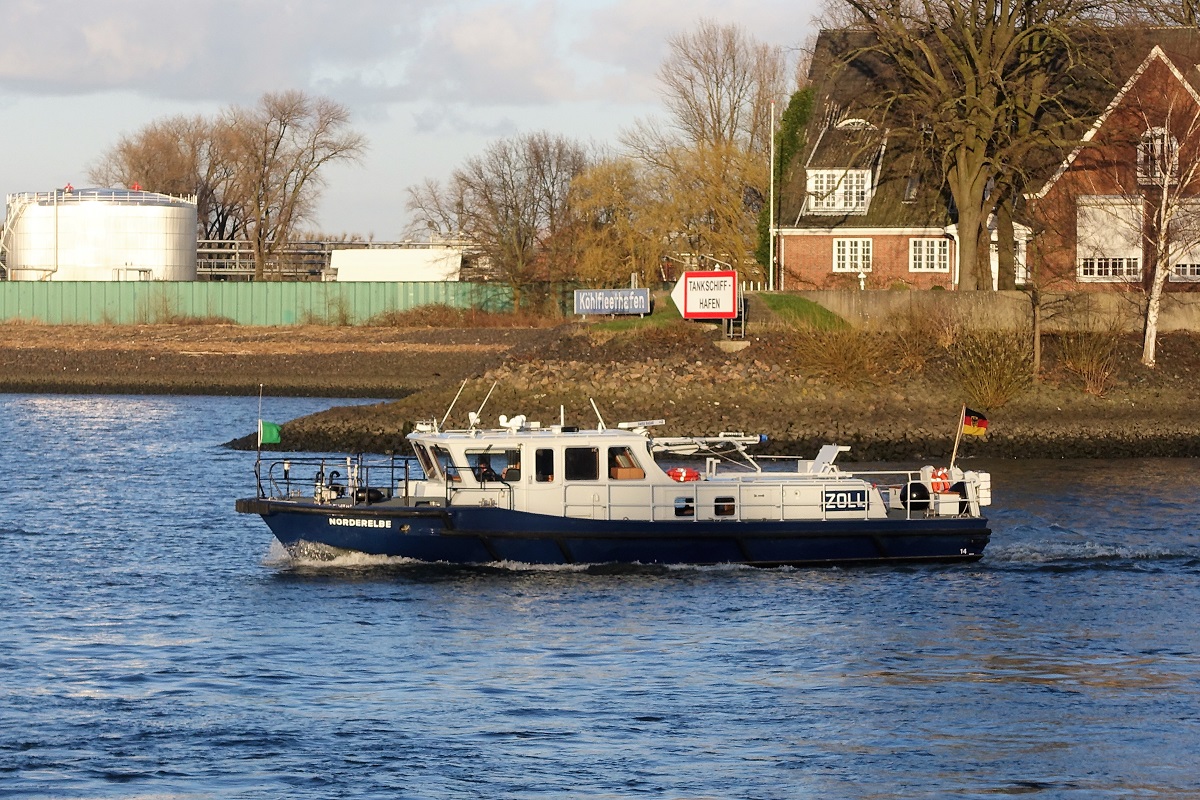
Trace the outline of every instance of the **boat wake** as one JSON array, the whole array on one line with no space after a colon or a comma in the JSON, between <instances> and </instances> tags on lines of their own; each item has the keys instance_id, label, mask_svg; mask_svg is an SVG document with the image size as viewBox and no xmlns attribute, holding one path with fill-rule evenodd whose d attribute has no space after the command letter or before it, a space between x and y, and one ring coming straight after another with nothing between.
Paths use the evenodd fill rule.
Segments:
<instances>
[{"instance_id":1,"label":"boat wake","mask_svg":"<svg viewBox=\"0 0 1200 800\"><path fill-rule=\"evenodd\" d=\"M711 565L671 565L628 563L575 564L537 564L514 561L501 561L484 564L453 564L446 562L431 562L402 557L372 555L334 548L317 543L301 542L288 549L276 540L272 540L269 550L261 562L263 566L283 572L355 573L428 571L503 574L552 573L570 573L602 576L615 575L662 575L688 573L711 573L764 572L763 568L734 563ZM794 571L791 567L780 567L775 569Z\"/></svg>"},{"instance_id":2,"label":"boat wake","mask_svg":"<svg viewBox=\"0 0 1200 800\"><path fill-rule=\"evenodd\" d=\"M1200 552L1195 548L1171 548L1159 546L1108 545L1090 541L1066 543L1042 541L1008 545L992 543L985 560L989 565L1062 570L1092 570L1096 569L1147 570L1169 566L1200 567Z\"/></svg>"}]
</instances>

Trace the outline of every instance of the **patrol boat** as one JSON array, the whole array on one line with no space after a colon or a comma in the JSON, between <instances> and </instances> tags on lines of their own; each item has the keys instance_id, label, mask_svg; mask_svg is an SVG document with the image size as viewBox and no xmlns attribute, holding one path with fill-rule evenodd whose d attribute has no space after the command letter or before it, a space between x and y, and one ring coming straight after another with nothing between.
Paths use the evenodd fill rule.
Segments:
<instances>
[{"instance_id":1,"label":"patrol boat","mask_svg":"<svg viewBox=\"0 0 1200 800\"><path fill-rule=\"evenodd\" d=\"M650 432L662 419L585 429L500 416L498 428L484 429L474 411L467 429L441 430L436 420L418 424L409 436L414 456L371 461L360 455L335 459L290 457L256 465L258 496L237 500L237 511L261 515L277 539L291 552L322 557L347 551L451 564L510 564L821 565L975 561L981 558L991 534L981 510L992 502L989 473L929 467L911 471L845 472L834 461L850 447L826 444L812 459L753 456L748 449L766 439L731 431L714 436L659 437ZM696 467L659 465L659 458Z\"/></svg>"}]
</instances>

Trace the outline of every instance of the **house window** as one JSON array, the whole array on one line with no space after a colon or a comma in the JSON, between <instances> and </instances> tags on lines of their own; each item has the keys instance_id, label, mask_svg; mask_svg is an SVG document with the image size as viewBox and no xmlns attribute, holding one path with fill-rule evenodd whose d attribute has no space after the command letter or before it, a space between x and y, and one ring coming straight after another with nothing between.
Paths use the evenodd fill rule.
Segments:
<instances>
[{"instance_id":1,"label":"house window","mask_svg":"<svg viewBox=\"0 0 1200 800\"><path fill-rule=\"evenodd\" d=\"M808 210L812 213L866 213L870 198L870 173L866 170L810 170L807 177L808 183Z\"/></svg>"},{"instance_id":2,"label":"house window","mask_svg":"<svg viewBox=\"0 0 1200 800\"><path fill-rule=\"evenodd\" d=\"M910 272L949 272L950 268L949 259L949 243L947 239L941 238L923 238L919 239L910 239Z\"/></svg>"},{"instance_id":3,"label":"house window","mask_svg":"<svg viewBox=\"0 0 1200 800\"><path fill-rule=\"evenodd\" d=\"M1178 181L1179 164L1178 155L1178 142L1166 128L1156 127L1146 131L1141 137L1138 148L1138 179L1141 184L1164 185Z\"/></svg>"},{"instance_id":4,"label":"house window","mask_svg":"<svg viewBox=\"0 0 1200 800\"><path fill-rule=\"evenodd\" d=\"M1171 281L1176 281L1193 282L1200 281L1200 263L1178 263L1172 266L1172 270L1169 277Z\"/></svg>"},{"instance_id":5,"label":"house window","mask_svg":"<svg viewBox=\"0 0 1200 800\"><path fill-rule=\"evenodd\" d=\"M872 239L833 239L833 272L871 272Z\"/></svg>"},{"instance_id":6,"label":"house window","mask_svg":"<svg viewBox=\"0 0 1200 800\"><path fill-rule=\"evenodd\" d=\"M1082 282L1126 282L1140 280L1142 271L1143 211L1142 201L1137 198L1092 196L1080 198L1077 209L1077 279Z\"/></svg>"},{"instance_id":7,"label":"house window","mask_svg":"<svg viewBox=\"0 0 1200 800\"><path fill-rule=\"evenodd\" d=\"M1079 270L1079 277L1084 280L1103 281L1121 281L1140 278L1141 272L1140 259L1136 257L1123 258L1117 257L1082 258Z\"/></svg>"}]
</instances>

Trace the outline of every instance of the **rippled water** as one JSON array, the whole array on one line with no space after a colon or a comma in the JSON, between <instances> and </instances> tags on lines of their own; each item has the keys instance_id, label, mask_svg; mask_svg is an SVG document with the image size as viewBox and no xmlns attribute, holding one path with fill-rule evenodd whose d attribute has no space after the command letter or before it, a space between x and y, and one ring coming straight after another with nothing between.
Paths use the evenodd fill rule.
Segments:
<instances>
[{"instance_id":1,"label":"rippled water","mask_svg":"<svg viewBox=\"0 0 1200 800\"><path fill-rule=\"evenodd\" d=\"M5 555L0 594L0 797L126 798L217 797L489 798L493 797L830 798L953 797L1176 797L1200 795L1200 546L1197 535L1197 461L983 462L994 474L993 541L983 561L971 566L829 570L757 569L593 570L452 569L355 558L327 565L289 563L258 519L233 513L233 498L252 494L252 455L224 450L220 443L254 429L254 399L0 395L5 485L0 497L0 544ZM268 417L282 420L328 406L329 400L272 400Z\"/></svg>"}]
</instances>

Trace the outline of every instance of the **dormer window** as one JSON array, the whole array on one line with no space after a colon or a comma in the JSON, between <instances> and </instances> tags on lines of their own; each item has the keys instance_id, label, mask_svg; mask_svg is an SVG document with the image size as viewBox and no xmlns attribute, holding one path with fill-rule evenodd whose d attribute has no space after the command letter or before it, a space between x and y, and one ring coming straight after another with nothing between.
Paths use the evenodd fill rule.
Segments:
<instances>
[{"instance_id":1,"label":"dormer window","mask_svg":"<svg viewBox=\"0 0 1200 800\"><path fill-rule=\"evenodd\" d=\"M809 213L838 213L863 214L867 212L871 195L871 173L867 170L818 170L812 169L807 174L808 208Z\"/></svg>"},{"instance_id":2,"label":"dormer window","mask_svg":"<svg viewBox=\"0 0 1200 800\"><path fill-rule=\"evenodd\" d=\"M864 119L860 118L849 118L836 123L835 128L841 130L877 130L876 126Z\"/></svg>"},{"instance_id":3,"label":"dormer window","mask_svg":"<svg viewBox=\"0 0 1200 800\"><path fill-rule=\"evenodd\" d=\"M1178 143L1174 136L1165 128L1157 127L1147 130L1141 137L1138 147L1138 182L1144 184L1165 186L1177 182L1179 169Z\"/></svg>"}]
</instances>

